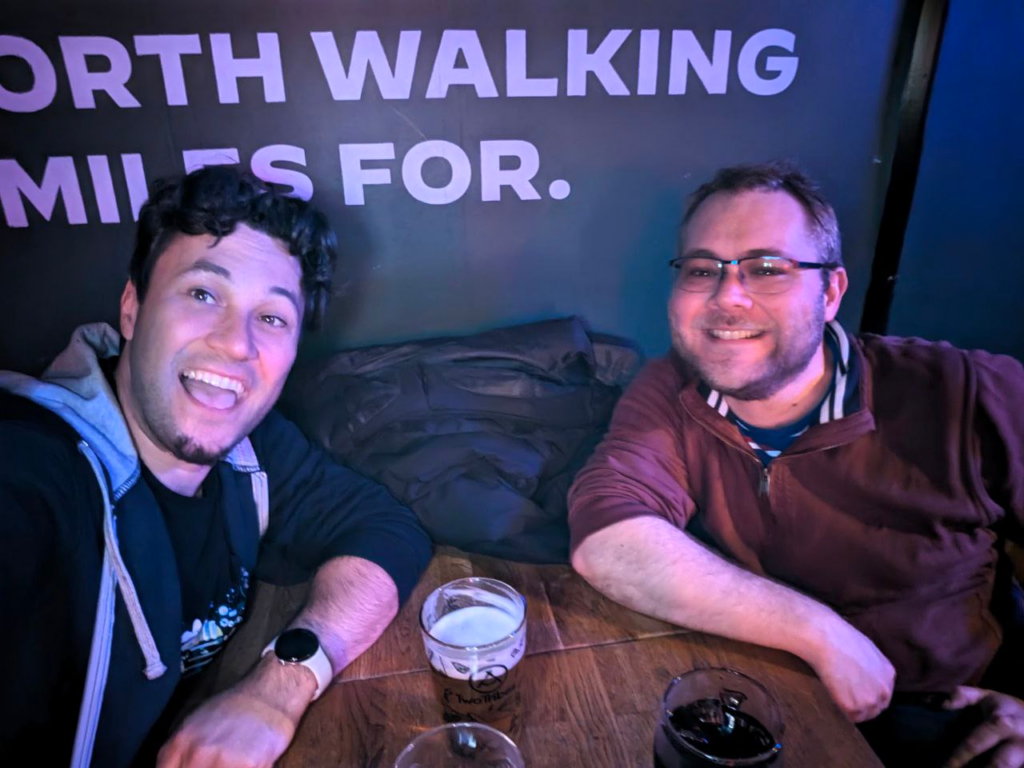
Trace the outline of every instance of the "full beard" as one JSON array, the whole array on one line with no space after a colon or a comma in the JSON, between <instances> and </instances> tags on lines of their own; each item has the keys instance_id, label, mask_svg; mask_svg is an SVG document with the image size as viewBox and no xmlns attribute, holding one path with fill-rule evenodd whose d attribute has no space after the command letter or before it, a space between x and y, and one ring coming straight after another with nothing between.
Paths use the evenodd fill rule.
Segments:
<instances>
[{"instance_id":1,"label":"full beard","mask_svg":"<svg viewBox=\"0 0 1024 768\"><path fill-rule=\"evenodd\" d=\"M673 321L672 326L673 347L683 360L696 371L705 383L727 396L743 401L764 400L774 395L806 369L820 347L824 332L824 306L816 305L814 311L792 332L781 338L769 357L743 382L732 381L729 375L728 363L713 364L704 359L687 344Z\"/></svg>"}]
</instances>

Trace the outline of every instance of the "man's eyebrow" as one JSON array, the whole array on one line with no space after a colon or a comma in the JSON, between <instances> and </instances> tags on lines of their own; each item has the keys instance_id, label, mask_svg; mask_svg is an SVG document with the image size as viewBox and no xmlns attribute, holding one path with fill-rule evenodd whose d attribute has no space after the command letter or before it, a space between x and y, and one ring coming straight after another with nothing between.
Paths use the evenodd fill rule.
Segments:
<instances>
[{"instance_id":1,"label":"man's eyebrow","mask_svg":"<svg viewBox=\"0 0 1024 768\"><path fill-rule=\"evenodd\" d=\"M683 258L705 258L709 259L720 260L720 257L712 251L705 249L694 249L685 251L682 255Z\"/></svg>"},{"instance_id":2,"label":"man's eyebrow","mask_svg":"<svg viewBox=\"0 0 1024 768\"><path fill-rule=\"evenodd\" d=\"M782 249L772 248L757 248L746 251L743 257L777 257L794 258Z\"/></svg>"},{"instance_id":3,"label":"man's eyebrow","mask_svg":"<svg viewBox=\"0 0 1024 768\"><path fill-rule=\"evenodd\" d=\"M206 273L211 273L219 276L231 281L232 277L231 272L224 267L206 259L198 259L191 265L180 273L181 277L195 272ZM286 288L279 286L272 286L269 290L270 293L282 296L289 300L299 315L302 316L302 306L298 298L294 292Z\"/></svg>"},{"instance_id":4,"label":"man's eyebrow","mask_svg":"<svg viewBox=\"0 0 1024 768\"><path fill-rule=\"evenodd\" d=\"M780 249L764 248L755 248L744 252L739 258L774 257L779 257L794 258ZM685 252L682 257L686 258L695 257L723 261L730 261L707 249L700 248Z\"/></svg>"},{"instance_id":5,"label":"man's eyebrow","mask_svg":"<svg viewBox=\"0 0 1024 768\"><path fill-rule=\"evenodd\" d=\"M281 295L288 299L293 304L298 315L302 315L302 310L298 299L294 292L282 287L274 286L270 288L270 293Z\"/></svg>"},{"instance_id":6,"label":"man's eyebrow","mask_svg":"<svg viewBox=\"0 0 1024 768\"><path fill-rule=\"evenodd\" d=\"M231 272L224 267L205 259L199 259L181 272L180 277L195 272L207 272L215 274L231 281Z\"/></svg>"}]
</instances>

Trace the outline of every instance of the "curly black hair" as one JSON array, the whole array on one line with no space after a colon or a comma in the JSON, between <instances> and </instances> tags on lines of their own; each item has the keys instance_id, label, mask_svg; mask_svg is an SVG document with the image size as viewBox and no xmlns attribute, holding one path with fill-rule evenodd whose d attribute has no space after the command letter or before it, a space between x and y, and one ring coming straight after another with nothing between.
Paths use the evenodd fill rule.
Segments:
<instances>
[{"instance_id":1,"label":"curly black hair","mask_svg":"<svg viewBox=\"0 0 1024 768\"><path fill-rule=\"evenodd\" d=\"M337 251L337 237L321 212L301 199L288 197L253 175L228 166L208 166L186 175L159 179L151 185L149 199L140 210L135 245L129 269L129 275L141 302L144 298L155 263L177 234L196 235L209 234L219 238L231 234L239 223L280 240L300 262L305 303L304 327L318 329L322 324L330 296Z\"/></svg>"}]
</instances>

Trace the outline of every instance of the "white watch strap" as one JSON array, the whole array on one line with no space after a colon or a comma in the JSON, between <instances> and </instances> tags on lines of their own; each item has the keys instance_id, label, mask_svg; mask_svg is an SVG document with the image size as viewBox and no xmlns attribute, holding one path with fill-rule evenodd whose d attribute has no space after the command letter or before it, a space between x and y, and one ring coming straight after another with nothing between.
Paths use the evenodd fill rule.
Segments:
<instances>
[{"instance_id":1,"label":"white watch strap","mask_svg":"<svg viewBox=\"0 0 1024 768\"><path fill-rule=\"evenodd\" d=\"M317 685L316 691L311 701L316 701L330 684L333 678L333 669L330 661L322 647L318 645L316 653L310 658L301 662L289 662L278 659L279 663L290 665L303 666L309 669L314 675ZM278 637L274 637L261 653L261 658L274 651Z\"/></svg>"}]
</instances>

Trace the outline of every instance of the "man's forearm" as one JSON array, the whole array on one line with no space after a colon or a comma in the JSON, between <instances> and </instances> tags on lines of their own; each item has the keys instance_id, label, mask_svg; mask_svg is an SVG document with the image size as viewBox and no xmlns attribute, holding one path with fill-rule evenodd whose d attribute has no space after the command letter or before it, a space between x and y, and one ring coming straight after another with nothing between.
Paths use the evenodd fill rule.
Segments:
<instances>
[{"instance_id":1,"label":"man's forearm","mask_svg":"<svg viewBox=\"0 0 1024 768\"><path fill-rule=\"evenodd\" d=\"M374 563L357 557L340 557L326 562L317 572L307 604L290 626L309 628L316 633L336 675L372 645L391 622L398 610L398 594L394 582L382 568Z\"/></svg>"},{"instance_id":2,"label":"man's forearm","mask_svg":"<svg viewBox=\"0 0 1024 768\"><path fill-rule=\"evenodd\" d=\"M318 569L307 604L290 626L308 628L316 634L336 676L375 642L397 613L398 595L394 582L380 566L358 557L339 557L329 561ZM262 659L250 675L239 684L239 690L263 700L274 709L286 715L291 722L297 723L307 708L316 689L315 679L310 671L298 666L283 666L274 662L272 655Z\"/></svg>"},{"instance_id":3,"label":"man's forearm","mask_svg":"<svg viewBox=\"0 0 1024 768\"><path fill-rule=\"evenodd\" d=\"M733 565L663 519L651 516L626 520L592 534L578 546L573 556L573 565L587 581L607 596L633 609L682 626L764 646L775 647L798 655L813 665L815 653L822 647L821 632L839 617L830 608L794 590Z\"/></svg>"}]
</instances>

